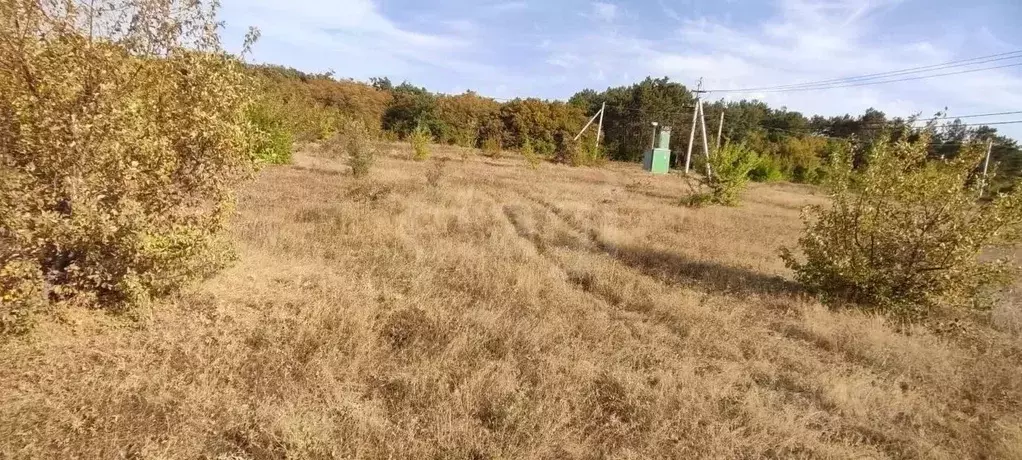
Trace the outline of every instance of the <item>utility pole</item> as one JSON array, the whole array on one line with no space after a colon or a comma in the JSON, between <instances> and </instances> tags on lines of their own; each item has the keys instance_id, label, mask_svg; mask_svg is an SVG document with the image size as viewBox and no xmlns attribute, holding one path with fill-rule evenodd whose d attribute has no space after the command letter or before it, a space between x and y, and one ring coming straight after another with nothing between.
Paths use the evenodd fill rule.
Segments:
<instances>
[{"instance_id":1,"label":"utility pole","mask_svg":"<svg viewBox=\"0 0 1022 460\"><path fill-rule=\"evenodd\" d=\"M722 132L724 121L725 112L723 108L721 113L716 142L716 149L720 150L719 149L721 144Z\"/></svg>"},{"instance_id":2,"label":"utility pole","mask_svg":"<svg viewBox=\"0 0 1022 460\"><path fill-rule=\"evenodd\" d=\"M595 120L599 117L600 119L600 128L602 131L602 115L605 108L605 102L603 106L597 114L594 114L582 129L575 137L574 140L578 140ZM597 143L599 139L599 133L597 137Z\"/></svg>"},{"instance_id":3,"label":"utility pole","mask_svg":"<svg viewBox=\"0 0 1022 460\"><path fill-rule=\"evenodd\" d=\"M708 139L706 133L706 128L704 107L701 99L699 99L698 104L700 116L700 125L706 163L707 179L709 179L712 173L709 158L710 160L710 152L708 146Z\"/></svg>"},{"instance_id":4,"label":"utility pole","mask_svg":"<svg viewBox=\"0 0 1022 460\"><path fill-rule=\"evenodd\" d=\"M685 174L688 174L690 169L690 164L693 147L694 139L696 128L696 123L699 111L697 103L693 109L693 114L691 126L690 135L685 162Z\"/></svg>"},{"instance_id":5,"label":"utility pole","mask_svg":"<svg viewBox=\"0 0 1022 460\"><path fill-rule=\"evenodd\" d=\"M704 92L701 90L702 82L702 77L698 81L697 88L694 92L696 95L695 107L693 109L693 115L689 141L687 151L685 165L685 174L688 174L690 170L691 158L697 124L697 120L701 111L700 95ZM705 139L705 129L703 135Z\"/></svg>"},{"instance_id":6,"label":"utility pole","mask_svg":"<svg viewBox=\"0 0 1022 460\"><path fill-rule=\"evenodd\" d=\"M596 140L596 152L600 152L599 151L600 142L602 134L602 129L604 113L605 113L606 102L603 102L600 110L599 115L598 130Z\"/></svg>"},{"instance_id":7,"label":"utility pole","mask_svg":"<svg viewBox=\"0 0 1022 460\"><path fill-rule=\"evenodd\" d=\"M992 139L988 139L988 146L984 163L983 176L981 184L980 197L984 194L987 183L988 168L992 151Z\"/></svg>"}]
</instances>

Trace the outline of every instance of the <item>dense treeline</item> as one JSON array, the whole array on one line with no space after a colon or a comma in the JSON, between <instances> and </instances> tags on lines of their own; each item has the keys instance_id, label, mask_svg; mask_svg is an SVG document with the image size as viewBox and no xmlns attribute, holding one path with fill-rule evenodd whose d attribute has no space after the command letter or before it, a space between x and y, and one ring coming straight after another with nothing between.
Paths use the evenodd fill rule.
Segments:
<instances>
[{"instance_id":1,"label":"dense treeline","mask_svg":"<svg viewBox=\"0 0 1022 460\"><path fill-rule=\"evenodd\" d=\"M298 140L313 140L326 138L344 124L339 121L345 118L359 118L373 132L387 139L407 139L415 130L425 130L435 142L466 147L482 147L489 142L508 149L520 149L528 143L541 155L555 155L559 149L567 149L567 144L588 120L583 107L563 102L534 99L517 99L504 103L469 92L458 95L443 95L406 83L395 86L386 78L375 79L369 84L346 80L337 80L328 74L307 74L278 66L259 66L252 69L261 79L265 111L280 114L282 121L266 129L285 128Z\"/></svg>"},{"instance_id":2,"label":"dense treeline","mask_svg":"<svg viewBox=\"0 0 1022 460\"><path fill-rule=\"evenodd\" d=\"M283 67L263 66L255 68L270 90L267 97L276 99L275 105L287 105L303 99L303 110L286 109L298 139L321 138L329 134L339 117L359 118L375 133L384 138L403 139L418 128L425 129L435 142L478 148L494 142L506 149L520 149L528 143L538 154L550 156L564 150L589 117L607 103L602 151L592 152L592 130L582 142L591 157L601 156L620 161L638 161L651 140L651 122L673 127L674 161L683 157L688 141L695 95L683 85L664 78L648 78L636 84L597 91L588 88L572 96L567 103L529 98L501 102L470 92L458 95L437 94L405 82L395 86L386 78L373 79L370 84L335 79L329 74L307 74ZM919 126L916 119L894 118L871 108L860 116L810 117L783 107L775 109L757 100L724 101L704 102L710 146L714 145L721 112L726 112L722 141L745 143L763 159L752 173L753 179L816 182L822 178L825 161L837 150L850 150L859 162L871 143L885 133L896 137L911 132L910 126ZM957 120L934 131L929 154L934 157L954 155L961 143L994 141L992 162L1001 165L1003 178L1022 175L1022 149L1017 142L999 134L993 127L968 125Z\"/></svg>"},{"instance_id":3,"label":"dense treeline","mask_svg":"<svg viewBox=\"0 0 1022 460\"><path fill-rule=\"evenodd\" d=\"M822 177L824 161L839 149L850 149L859 163L870 145L885 133L896 137L912 133L911 126L920 127L916 120L888 116L879 110L869 109L861 116L808 117L799 112L773 108L762 102L753 100L704 102L708 134L712 140L716 135L721 112L725 112L723 142L744 142L763 157L763 163L752 173L756 179L784 179L802 182L816 182ZM696 97L685 86L668 80L647 78L642 82L624 87L610 88L600 93L588 89L575 94L570 100L570 104L583 108L586 113L595 113L603 103L608 104L604 126L606 150L612 160L638 161L650 142L650 124L655 121L674 128L672 147L676 153L684 153L693 119L691 114ZM996 129L986 126L970 126L957 119L949 124L934 130L929 152L932 157L954 156L963 143L993 141L992 163L1001 164L1002 177L1022 175L1022 149L1016 141L998 134ZM699 151L699 138L694 151Z\"/></svg>"}]
</instances>

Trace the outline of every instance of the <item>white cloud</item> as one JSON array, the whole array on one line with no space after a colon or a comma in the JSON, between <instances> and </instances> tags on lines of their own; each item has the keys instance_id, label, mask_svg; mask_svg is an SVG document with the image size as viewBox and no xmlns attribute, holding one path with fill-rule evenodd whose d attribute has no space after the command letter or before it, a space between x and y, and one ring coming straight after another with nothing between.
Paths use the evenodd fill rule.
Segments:
<instances>
[{"instance_id":1,"label":"white cloud","mask_svg":"<svg viewBox=\"0 0 1022 460\"><path fill-rule=\"evenodd\" d=\"M550 56L546 61L548 64L567 69L575 68L582 60L578 55L571 53L560 53Z\"/></svg>"},{"instance_id":2,"label":"white cloud","mask_svg":"<svg viewBox=\"0 0 1022 460\"><path fill-rule=\"evenodd\" d=\"M616 5L611 3L597 2L593 2L592 5L593 13L596 18L606 22L613 22L616 18L618 13L618 9Z\"/></svg>"},{"instance_id":3,"label":"white cloud","mask_svg":"<svg viewBox=\"0 0 1022 460\"><path fill-rule=\"evenodd\" d=\"M752 27L738 27L709 18L683 20L681 26L673 35L655 39L640 38L638 34L594 33L552 49L550 53L584 53L587 59L578 71L580 77L603 71L610 84L631 84L623 72L666 76L690 86L703 76L706 88L715 89L761 87L832 79L928 65L963 58L1009 50L985 48L983 52L940 41L940 34L932 40L900 41L878 39L877 21L898 1L824 0L778 0L774 14ZM771 92L711 93L712 98L758 98L774 106L784 106L810 114L862 113L871 106L894 117L921 112L927 115L947 106L951 115L1015 109L1022 106L1022 79L1017 72L1005 69L883 85L854 87L817 91L782 93ZM988 43L994 42L988 30L980 30L976 35Z\"/></svg>"},{"instance_id":4,"label":"white cloud","mask_svg":"<svg viewBox=\"0 0 1022 460\"><path fill-rule=\"evenodd\" d=\"M246 25L261 27L264 39L256 45L255 58L318 72L332 67L341 76L363 79L384 74L398 81L406 79L438 91L451 92L470 88L499 97L532 96L565 98L581 88L628 85L645 76L668 76L691 87L702 76L708 89L750 88L815 81L894 70L1013 50L1022 46L973 20L947 33L913 22L909 5L899 6L900 0L760 0L767 9L756 18L735 19L724 11L702 17L693 11L713 11L686 0L658 0L650 11L663 14L643 21L624 21L627 11L614 0L600 0L587 4L581 15L591 21L565 21L573 6L548 1L498 0L407 5L400 15L388 15L382 0L225 0L224 16L235 29L227 32L241 37ZM1022 107L1022 74L1016 69L1003 69L900 83L806 92L778 93L755 91L710 94L711 98L755 98L809 114L861 113L871 106L893 115L929 114L946 106L951 114L1007 111ZM1003 126L1001 131L1022 134L1022 127ZM894 21L900 25L897 30L881 27ZM909 33L923 34L914 39L904 37Z\"/></svg>"},{"instance_id":5,"label":"white cloud","mask_svg":"<svg viewBox=\"0 0 1022 460\"><path fill-rule=\"evenodd\" d=\"M658 0L659 5L666 16L671 19L675 21L681 21L682 19L678 12L674 9L666 5L663 0Z\"/></svg>"},{"instance_id":6,"label":"white cloud","mask_svg":"<svg viewBox=\"0 0 1022 460\"><path fill-rule=\"evenodd\" d=\"M490 9L497 12L501 12L516 11L523 10L528 8L528 4L524 1L510 1L501 3L494 4L489 6Z\"/></svg>"},{"instance_id":7,"label":"white cloud","mask_svg":"<svg viewBox=\"0 0 1022 460\"><path fill-rule=\"evenodd\" d=\"M475 22L463 19L452 19L448 20L439 21L451 30L458 33L465 34L474 34L478 32L480 28Z\"/></svg>"},{"instance_id":8,"label":"white cloud","mask_svg":"<svg viewBox=\"0 0 1022 460\"><path fill-rule=\"evenodd\" d=\"M255 47L255 57L257 61L264 55L271 56L270 62L283 63L278 56L285 56L293 60L320 62L320 68L305 68L305 70L324 70L331 67L342 76L363 79L373 76L386 75L399 79L414 79L431 69L486 80L500 74L498 70L473 58L475 48L472 37L477 25L468 20L452 20L439 23L450 32L442 33L413 30L386 17L372 0L291 0L284 2L277 0L227 0L224 7L235 26L255 26L261 29L263 38ZM449 88L431 88L448 92Z\"/></svg>"}]
</instances>

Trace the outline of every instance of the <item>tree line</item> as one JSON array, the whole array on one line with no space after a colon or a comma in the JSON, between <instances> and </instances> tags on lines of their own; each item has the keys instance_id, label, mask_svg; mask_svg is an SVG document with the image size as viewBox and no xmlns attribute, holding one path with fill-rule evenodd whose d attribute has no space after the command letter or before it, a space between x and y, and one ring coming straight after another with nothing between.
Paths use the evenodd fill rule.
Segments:
<instances>
[{"instance_id":1,"label":"tree line","mask_svg":"<svg viewBox=\"0 0 1022 460\"><path fill-rule=\"evenodd\" d=\"M303 99L302 108L286 115L289 120L299 120L295 127L299 138L325 137L338 117L354 117L362 120L381 139L403 139L421 127L438 143L480 148L495 141L501 148L519 150L528 143L539 155L552 156L566 148L591 115L606 103L601 150L593 151L595 129L590 129L581 144L591 155L619 161L639 161L650 143L652 121L674 128L673 157L676 167L687 147L696 95L684 85L665 78L647 78L633 85L608 88L601 92L591 89L580 90L565 102L527 98L499 101L470 91L455 95L435 93L406 82L395 86L388 78L375 78L366 83L334 78L331 74L310 74L279 66L260 66L252 68L263 78L266 97L285 100ZM774 108L759 100L703 101L710 144L714 145L721 112L725 113L722 142L743 143L757 153L763 160L750 174L754 180L788 180L798 182L817 182L824 177L827 160L838 150L850 150L859 165L872 142L884 135L906 135L926 120L916 117L892 117L871 107L861 115L809 116L783 107ZM992 164L1000 164L1003 179L1022 176L1022 147L1014 140L998 133L996 128L946 120L932 130L929 153L933 158L953 156L962 143L993 141ZM321 121L310 123L309 113L319 111ZM701 150L697 132L695 152ZM936 121L944 114L933 114Z\"/></svg>"}]
</instances>

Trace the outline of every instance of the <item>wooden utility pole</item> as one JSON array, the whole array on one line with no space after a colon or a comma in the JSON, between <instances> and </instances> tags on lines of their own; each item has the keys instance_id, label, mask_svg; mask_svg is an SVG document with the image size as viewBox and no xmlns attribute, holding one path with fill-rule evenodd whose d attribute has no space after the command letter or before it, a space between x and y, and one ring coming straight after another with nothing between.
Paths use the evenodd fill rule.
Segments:
<instances>
[{"instance_id":1,"label":"wooden utility pole","mask_svg":"<svg viewBox=\"0 0 1022 460\"><path fill-rule=\"evenodd\" d=\"M603 102L600 110L599 115L598 130L596 140L596 152L599 152L600 140L601 140L602 132L603 119L605 111L606 103L607 102Z\"/></svg>"},{"instance_id":2,"label":"wooden utility pole","mask_svg":"<svg viewBox=\"0 0 1022 460\"><path fill-rule=\"evenodd\" d=\"M695 133L696 129L696 124L699 111L699 107L697 103L693 109L693 114L691 126L690 135L685 162L685 174L689 173Z\"/></svg>"},{"instance_id":3,"label":"wooden utility pole","mask_svg":"<svg viewBox=\"0 0 1022 460\"><path fill-rule=\"evenodd\" d=\"M693 93L696 95L696 100L694 105L692 123L686 157L685 166L685 174L687 174L690 170L691 159L697 123L698 120L702 111L701 96L703 92L701 89L703 79L699 78L697 88ZM706 142L705 125L702 130L704 143L704 151L706 150L705 146Z\"/></svg>"},{"instance_id":4,"label":"wooden utility pole","mask_svg":"<svg viewBox=\"0 0 1022 460\"><path fill-rule=\"evenodd\" d=\"M599 130L597 134L596 143L597 147L599 146L599 142L602 131L602 127L603 115L605 108L605 101L597 113L598 114L594 114L582 129L575 137L574 140L576 141L580 138L593 122L597 120L597 117L599 117Z\"/></svg>"},{"instance_id":5,"label":"wooden utility pole","mask_svg":"<svg viewBox=\"0 0 1022 460\"><path fill-rule=\"evenodd\" d=\"M707 179L711 176L710 156L710 152L708 146L708 140L706 130L704 107L701 98L698 102L700 117L700 125L706 163Z\"/></svg>"},{"instance_id":6,"label":"wooden utility pole","mask_svg":"<svg viewBox=\"0 0 1022 460\"><path fill-rule=\"evenodd\" d=\"M721 113L716 142L716 149L720 150L719 149L721 144L722 132L724 121L725 113L723 108Z\"/></svg>"},{"instance_id":7,"label":"wooden utility pole","mask_svg":"<svg viewBox=\"0 0 1022 460\"><path fill-rule=\"evenodd\" d=\"M988 146L984 163L983 171L983 175L981 184L980 197L984 195L986 184L987 186L987 178L990 159L992 151L992 138L988 142Z\"/></svg>"}]
</instances>

